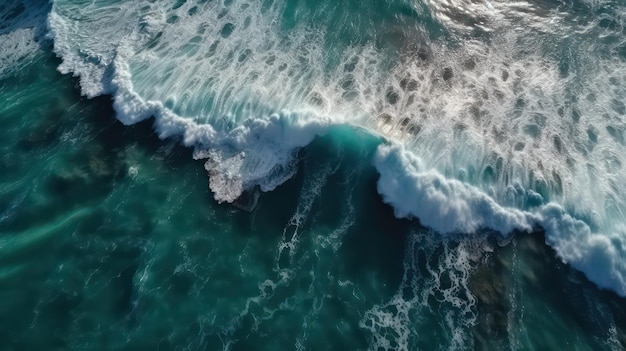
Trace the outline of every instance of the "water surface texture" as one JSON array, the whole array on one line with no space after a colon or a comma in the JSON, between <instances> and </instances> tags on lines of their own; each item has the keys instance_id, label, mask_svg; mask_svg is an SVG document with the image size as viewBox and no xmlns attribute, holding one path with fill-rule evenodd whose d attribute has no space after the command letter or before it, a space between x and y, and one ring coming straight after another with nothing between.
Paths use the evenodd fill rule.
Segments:
<instances>
[{"instance_id":1,"label":"water surface texture","mask_svg":"<svg viewBox=\"0 0 626 351\"><path fill-rule=\"evenodd\" d=\"M10 350L43 349L275 350L280 349L464 350L623 349L626 345L626 129L626 4L620 1L260 0L91 0L19 0L0 5L0 302L0 343Z\"/></svg>"}]
</instances>

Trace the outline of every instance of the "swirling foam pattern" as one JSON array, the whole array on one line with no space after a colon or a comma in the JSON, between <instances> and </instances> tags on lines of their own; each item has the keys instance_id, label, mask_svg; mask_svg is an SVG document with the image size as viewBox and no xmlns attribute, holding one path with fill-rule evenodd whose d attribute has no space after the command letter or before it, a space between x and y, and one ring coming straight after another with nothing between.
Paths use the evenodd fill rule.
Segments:
<instances>
[{"instance_id":1,"label":"swirling foam pattern","mask_svg":"<svg viewBox=\"0 0 626 351\"><path fill-rule=\"evenodd\" d=\"M48 21L56 52L63 60L59 71L79 75L84 95L112 94L119 120L129 125L154 115L156 128L163 137L179 135L207 161L211 189L219 201L234 201L244 190L260 184L262 190L271 190L293 174L293 152L333 125L350 124L385 138L374 161L381 174L379 190L400 216L416 217L440 233L471 232L485 228L507 233L513 230L527 231L539 226L545 228L547 241L565 261L579 269L600 286L626 296L626 177L623 169L626 146L626 78L625 6L619 2L486 1L394 0L364 3L352 0L323 5L307 0L221 0L187 1L55 0Z\"/></svg>"}]
</instances>

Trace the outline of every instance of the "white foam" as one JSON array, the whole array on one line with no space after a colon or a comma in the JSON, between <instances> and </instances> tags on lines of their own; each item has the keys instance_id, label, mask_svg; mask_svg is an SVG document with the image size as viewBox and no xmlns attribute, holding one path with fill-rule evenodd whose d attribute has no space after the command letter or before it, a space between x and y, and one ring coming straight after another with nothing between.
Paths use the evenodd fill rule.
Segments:
<instances>
[{"instance_id":1,"label":"white foam","mask_svg":"<svg viewBox=\"0 0 626 351\"><path fill-rule=\"evenodd\" d=\"M372 349L397 350L407 350L416 349L426 334L430 340L437 340L437 335L433 330L432 325L438 325L437 333L442 333L438 350L468 350L474 348L471 330L476 321L476 300L469 288L471 274L479 261L490 249L484 237L467 238L458 244L448 238L438 237L432 232L411 233L407 238L407 244L403 264L403 277L397 292L389 301L376 305L365 313L360 323L361 327L371 333ZM438 301L434 310L433 301Z\"/></svg>"},{"instance_id":2,"label":"white foam","mask_svg":"<svg viewBox=\"0 0 626 351\"><path fill-rule=\"evenodd\" d=\"M267 192L294 174L293 153L333 125L349 123L387 139L392 143L379 149L375 163L381 175L379 190L400 216L416 216L424 224L444 233L473 231L486 227L506 234L516 229L527 231L538 225L545 226L547 240L563 259L579 269L600 286L625 294L623 247L626 218L626 176L623 170L626 141L626 108L621 101L626 94L626 65L619 53L622 33L599 25L572 9L565 18L555 9L524 2L446 5L434 0L427 5L444 27L452 27L449 41L432 41L419 17L364 10L363 18L354 18L354 32L333 22L325 11L342 13L343 7L302 8L287 20L284 1L262 4L252 1L185 2L173 7L148 1L78 4L65 0L55 0L48 22L56 53L64 59L59 70L79 76L84 95L112 94L118 118L128 125L153 116L160 137L181 136L185 144L196 148L196 157L205 159L211 187L217 200L232 202L245 190L258 185ZM470 25L459 23L454 11L461 10L472 16ZM620 13L609 19L621 23ZM332 31L343 31L344 41ZM528 30L516 29L528 23ZM487 15L489 23L479 22Z\"/></svg>"},{"instance_id":3,"label":"white foam","mask_svg":"<svg viewBox=\"0 0 626 351\"><path fill-rule=\"evenodd\" d=\"M40 46L43 40L42 34L48 7L31 0L16 0L0 6L0 48L0 78L6 77L12 73L17 71L26 64L30 62L40 51Z\"/></svg>"},{"instance_id":4,"label":"white foam","mask_svg":"<svg viewBox=\"0 0 626 351\"><path fill-rule=\"evenodd\" d=\"M205 134L185 133L185 142L190 145L196 145L195 157L201 159L208 159L205 166L210 176L210 186L217 200L231 202L237 199L243 191L252 187L258 185L262 191L271 191L291 177L295 171L294 156L294 150L311 142L316 135L324 133L329 125L328 121L321 119L309 119L295 115L283 114L273 114L267 118L250 120L229 132L212 139L207 139Z\"/></svg>"},{"instance_id":5,"label":"white foam","mask_svg":"<svg viewBox=\"0 0 626 351\"><path fill-rule=\"evenodd\" d=\"M101 9L96 5L77 7L70 3L57 1L49 19L51 33L55 40L55 50L64 60L59 70L80 75L82 91L87 96L112 93L118 120L131 125L154 115L157 132L163 137L183 135L184 144L196 148L196 157L209 159L206 166L211 178L210 186L218 200L232 202L246 189L258 184L264 192L271 190L294 174L293 159L294 149L308 144L315 136L325 131L330 120L310 111L306 105L298 107L299 112L282 112L280 106L300 106L289 102L304 100L309 93L308 82L293 75L305 70L301 59L312 52L298 36L286 39L283 50L273 48L271 42L279 40L278 35L265 28L270 25L272 18L253 18L248 15L260 10L259 4L247 4L252 8L240 13L234 10L217 21L206 21L208 16L213 17L219 4L192 5L186 4L167 16L166 9L151 3L115 5ZM254 41L256 46L244 50L239 46L251 44L246 37L250 32L264 31L265 40ZM242 50L254 64L244 65L232 56ZM166 26L166 21L177 16L185 17L185 24ZM214 43L224 46L213 59L206 59ZM104 14L94 21L83 24L80 19L94 16L97 9ZM97 32L99 36L77 36L77 25L87 32ZM158 40L163 43L150 51L142 47ZM248 81L249 75L262 75L256 83ZM202 52L189 46L205 46ZM110 24L110 18L116 18L117 26ZM224 34L225 27L234 32ZM207 33L201 36L191 30ZM197 55L189 57L190 51L195 51ZM78 20L72 14L81 13ZM103 42L101 37L113 37ZM251 29L239 33L246 26ZM260 71L259 65L268 72ZM248 22L255 22L256 28Z\"/></svg>"},{"instance_id":6,"label":"white foam","mask_svg":"<svg viewBox=\"0 0 626 351\"><path fill-rule=\"evenodd\" d=\"M34 29L27 28L23 29L17 29L7 34L0 35L0 45L4 49L0 51L0 77L3 77L18 69L22 63L33 57L38 51L38 45L34 38Z\"/></svg>"},{"instance_id":7,"label":"white foam","mask_svg":"<svg viewBox=\"0 0 626 351\"><path fill-rule=\"evenodd\" d=\"M584 273L589 279L601 287L612 290L626 297L626 262L622 259L626 254L626 232L623 227L603 227L594 233L589 224L568 214L559 204L549 203L528 211L498 205L493 199L478 189L465 183L446 178L432 170L425 169L418 158L401 146L380 145L374 163L380 174L378 189L385 201L393 206L397 217L418 218L422 224L442 234L457 233L472 233L482 229L493 230L508 236L514 230L530 232L535 228L542 227L545 231L546 243L553 247L561 259Z\"/></svg>"},{"instance_id":8,"label":"white foam","mask_svg":"<svg viewBox=\"0 0 626 351\"><path fill-rule=\"evenodd\" d=\"M622 258L626 257L626 230L623 226L615 227L604 227L595 232L584 222L573 217L565 212L559 205L550 204L541 209L539 223L546 229L546 243L553 247L564 262L583 272L590 280L600 287L612 290L622 296L626 296L626 261Z\"/></svg>"},{"instance_id":9,"label":"white foam","mask_svg":"<svg viewBox=\"0 0 626 351\"><path fill-rule=\"evenodd\" d=\"M407 217L412 216L419 219L422 224L432 228L441 234L454 233L472 233L483 228L489 228L506 234L515 229L530 231L532 227L526 214L514 208L505 208L496 203L492 198L474 187L453 179L448 179L433 170L424 168L419 159L401 146L380 145L374 163L380 174L380 178L378 182L378 190L386 202L393 205L397 217Z\"/></svg>"}]
</instances>

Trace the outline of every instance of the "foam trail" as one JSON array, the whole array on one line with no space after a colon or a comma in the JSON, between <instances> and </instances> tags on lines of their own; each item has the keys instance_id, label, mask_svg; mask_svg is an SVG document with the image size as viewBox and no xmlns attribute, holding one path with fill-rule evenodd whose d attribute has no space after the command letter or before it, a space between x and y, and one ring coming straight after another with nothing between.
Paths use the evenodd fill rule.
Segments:
<instances>
[{"instance_id":1,"label":"foam trail","mask_svg":"<svg viewBox=\"0 0 626 351\"><path fill-rule=\"evenodd\" d=\"M372 349L395 350L409 350L425 347L419 344L421 340L429 338L439 342L439 350L468 350L473 348L473 341L470 328L476 323L476 299L469 288L471 275L481 258L491 250L485 236L465 239L459 242L451 238L439 237L430 232L414 232L408 236L404 262L404 274L397 293L387 302L377 305L365 313L360 323L361 327L369 331L372 336ZM441 336L431 328L433 324L441 326ZM437 307L433 307L433 301L437 301Z\"/></svg>"}]
</instances>

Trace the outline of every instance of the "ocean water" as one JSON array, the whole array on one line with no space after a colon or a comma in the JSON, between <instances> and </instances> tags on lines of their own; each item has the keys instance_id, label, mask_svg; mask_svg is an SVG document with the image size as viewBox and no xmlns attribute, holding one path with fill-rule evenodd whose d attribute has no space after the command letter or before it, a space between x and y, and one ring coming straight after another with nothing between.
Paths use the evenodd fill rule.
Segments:
<instances>
[{"instance_id":1,"label":"ocean water","mask_svg":"<svg viewBox=\"0 0 626 351\"><path fill-rule=\"evenodd\" d=\"M315 350L623 350L626 346L626 176L623 169L626 146L626 5L620 1L548 1L378 0L374 1L238 0L94 0L21 0L0 2L0 349Z\"/></svg>"}]
</instances>

